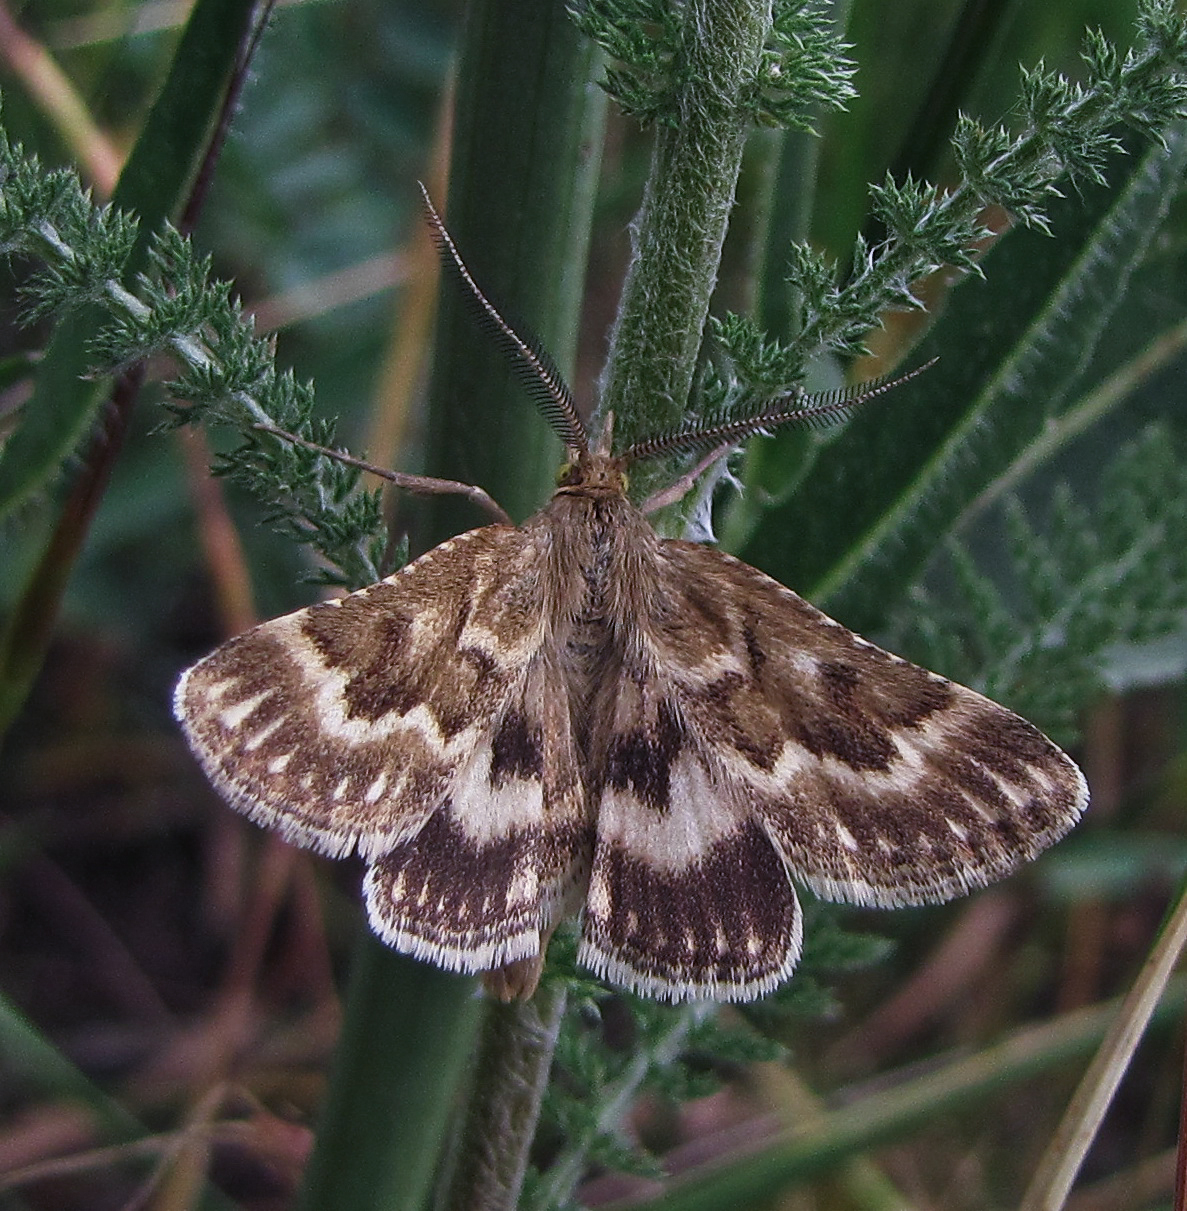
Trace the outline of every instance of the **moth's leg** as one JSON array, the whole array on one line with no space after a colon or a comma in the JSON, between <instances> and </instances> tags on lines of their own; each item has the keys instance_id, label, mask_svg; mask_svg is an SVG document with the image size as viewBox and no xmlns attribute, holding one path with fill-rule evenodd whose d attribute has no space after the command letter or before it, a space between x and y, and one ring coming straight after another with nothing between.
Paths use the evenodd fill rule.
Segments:
<instances>
[{"instance_id":1,"label":"moth's leg","mask_svg":"<svg viewBox=\"0 0 1187 1211\"><path fill-rule=\"evenodd\" d=\"M280 428L261 423L254 426L256 430L267 433L383 478L403 490L419 495L459 495L468 498L491 516L497 523L509 525L515 524L505 510L480 486L431 477L402 473L379 467L346 453L316 444Z\"/></svg>"},{"instance_id":2,"label":"moth's leg","mask_svg":"<svg viewBox=\"0 0 1187 1211\"><path fill-rule=\"evenodd\" d=\"M717 461L728 454L737 443L731 441L718 446L691 469L672 484L656 493L643 502L639 509L645 514L649 514L680 501L691 491L697 479Z\"/></svg>"}]
</instances>

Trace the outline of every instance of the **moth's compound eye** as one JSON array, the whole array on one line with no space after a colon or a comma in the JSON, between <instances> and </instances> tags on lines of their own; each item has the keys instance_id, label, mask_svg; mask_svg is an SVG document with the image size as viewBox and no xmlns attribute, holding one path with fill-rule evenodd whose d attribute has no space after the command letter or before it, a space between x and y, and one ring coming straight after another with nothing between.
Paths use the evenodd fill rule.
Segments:
<instances>
[{"instance_id":1,"label":"moth's compound eye","mask_svg":"<svg viewBox=\"0 0 1187 1211\"><path fill-rule=\"evenodd\" d=\"M556 474L556 483L558 487L568 486L574 482L574 473L576 469L576 464L571 462L565 462L558 470Z\"/></svg>"}]
</instances>

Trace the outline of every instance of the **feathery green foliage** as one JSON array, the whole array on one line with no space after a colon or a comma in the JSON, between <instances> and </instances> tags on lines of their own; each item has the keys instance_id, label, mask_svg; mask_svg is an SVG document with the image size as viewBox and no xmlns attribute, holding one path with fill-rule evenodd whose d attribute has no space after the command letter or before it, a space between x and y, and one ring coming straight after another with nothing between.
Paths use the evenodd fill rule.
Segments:
<instances>
[{"instance_id":1,"label":"feathery green foliage","mask_svg":"<svg viewBox=\"0 0 1187 1211\"><path fill-rule=\"evenodd\" d=\"M1029 717L1042 718L1046 727L1066 742L1075 738L1077 717L1096 694L1142 684L1141 665L1132 663L1145 645L1172 635L1187 641L1187 474L1172 430L1155 422L1123 447L1105 467L1092 502L1083 501L1066 482L1055 485L1041 522L1017 495L1006 498L1004 514L1005 574L983 571L967 544L953 539L946 549L947 577L934 573L945 590L916 586L891 623L891 643L916 659L940 668ZM1182 676L1183 665L1160 673Z\"/></svg>"},{"instance_id":2,"label":"feathery green foliage","mask_svg":"<svg viewBox=\"0 0 1187 1211\"><path fill-rule=\"evenodd\" d=\"M883 938L847 931L817 902L806 905L804 952L794 978L763 1000L739 1007L738 1020L725 1022L706 1004L674 1007L623 994L613 995L575 968L576 944L572 931L563 931L549 950L550 979L563 981L568 991L568 1005L553 1060L554 1075L542 1105L540 1139L550 1157L545 1167L529 1171L522 1206L527 1211L551 1211L573 1205L576 1182L591 1164L647 1177L659 1176L658 1159L641 1146L623 1139L623 1112L644 1091L676 1103L712 1094L737 1065L776 1059L785 1051L780 1041L795 1023L836 1013L838 1006L828 986L838 975L868 967L885 956L889 945Z\"/></svg>"},{"instance_id":3,"label":"feathery green foliage","mask_svg":"<svg viewBox=\"0 0 1187 1211\"><path fill-rule=\"evenodd\" d=\"M654 123L675 127L682 121L689 85L697 83L688 49L698 40L693 7L669 4L664 0L590 0L570 7L578 26L619 65L608 70L602 86L625 113L646 125ZM744 104L755 123L802 130L813 130L813 117L822 109L841 107L856 94L851 82L856 67L844 56L849 48L830 28L826 6L814 0L779 0L756 71L747 86Z\"/></svg>"},{"instance_id":4,"label":"feathery green foliage","mask_svg":"<svg viewBox=\"0 0 1187 1211\"><path fill-rule=\"evenodd\" d=\"M44 172L5 139L0 145L4 192L0 208L0 254L38 254L45 262L24 289L31 319L98 303L113 314L94 346L97 366L113 368L168 349L184 368L169 390L191 406L176 414L184 420L206 419L237 427L244 442L220 467L276 508L273 517L289 537L311 544L338 570L325 573L332 583L359 585L377 577L383 552L376 497L352 494L359 472L253 429L260 424L284 428L320 445L332 444L332 427L312 421L312 387L275 370L269 344L255 335L226 284L210 282L210 264L167 228L153 239L150 273L139 276L139 299L118 284L136 232L136 218L90 202L71 171ZM1025 225L1047 230L1046 200L1060 194L1060 182L1101 181L1105 158L1120 150L1119 123L1149 135L1181 113L1187 100L1187 35L1170 5L1159 2L1144 7L1138 29L1145 42L1123 56L1097 33L1088 36L1083 55L1089 78L1078 84L1041 68L1023 73L1020 109L1026 128L1017 136L961 116L953 142L965 182L944 196L926 182L888 180L872 188L872 211L888 234L876 248L858 238L848 278L838 282L836 268L803 242L789 249L788 278L800 295L798 333L767 336L749 318L733 315L710 321L719 356L729 367L728 382L704 376L696 412L738 412L797 385L809 360L827 351L854 355L888 309L921 307L911 284L944 265L979 273L973 249L989 235L979 218L985 205L999 204ZM676 123L687 78L679 50L689 36L686 13L657 0L604 0L577 11L580 25L626 66L606 86L627 111L647 121ZM800 100L764 101L754 112L764 120L794 127L812 107L844 105L853 69L817 4L781 4L751 90L765 97L779 80Z\"/></svg>"},{"instance_id":5,"label":"feathery green foliage","mask_svg":"<svg viewBox=\"0 0 1187 1211\"><path fill-rule=\"evenodd\" d=\"M379 579L385 542L378 493L358 490L359 469L261 431L260 426L281 428L322 446L334 443L334 424L313 418L313 386L277 369L271 342L258 336L227 283L211 280L211 258L197 256L190 241L168 226L151 238L148 272L137 275L133 292L120 284L137 229L136 217L93 203L72 171L47 172L0 130L0 253L38 257L43 264L24 288L29 317L66 313L88 303L103 307L109 319L91 345L95 368L110 371L155 354L170 354L180 368L166 390L188 406L170 405L175 423L216 423L235 429L241 444L221 457L217 469L245 487L270 509L269 519L284 536L314 548L330 565L319 574L322 582L359 587Z\"/></svg>"},{"instance_id":6,"label":"feathery green foliage","mask_svg":"<svg viewBox=\"0 0 1187 1211\"><path fill-rule=\"evenodd\" d=\"M992 235L982 220L985 207L999 205L1021 224L1049 232L1047 202L1084 180L1102 183L1106 158L1122 150L1122 126L1152 138L1183 113L1187 100L1187 33L1170 5L1159 3L1144 8L1138 29L1143 42L1123 56L1096 32L1087 36L1083 56L1088 75L1081 84L1040 68L1023 71L1019 107L1023 130L1013 134L1003 125L988 127L966 115L959 115L953 145L963 182L947 194L925 181L887 179L871 188L871 213L887 234L876 247L858 236L845 274L805 242L789 249L787 279L799 296L797 332L762 337L750 322L731 316L714 324L715 341L733 362L745 398L759 398L784 391L800 379L808 362L825 351L849 356L863 352L865 339L889 309L922 309L913 284L944 266L981 274L975 249Z\"/></svg>"}]
</instances>

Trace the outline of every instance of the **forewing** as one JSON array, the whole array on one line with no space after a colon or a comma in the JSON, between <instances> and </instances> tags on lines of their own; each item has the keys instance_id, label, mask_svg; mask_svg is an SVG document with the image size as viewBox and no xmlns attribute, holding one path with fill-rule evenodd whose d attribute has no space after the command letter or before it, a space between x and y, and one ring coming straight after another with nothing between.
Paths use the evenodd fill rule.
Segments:
<instances>
[{"instance_id":1,"label":"forewing","mask_svg":"<svg viewBox=\"0 0 1187 1211\"><path fill-rule=\"evenodd\" d=\"M664 1000L749 1000L771 990L789 976L801 950L801 913L785 862L736 784L720 777L720 765L685 724L663 681L644 660L614 679L610 724L600 743L603 758L597 763L604 781L597 794L597 841L584 915L579 960L604 979Z\"/></svg>"},{"instance_id":2,"label":"forewing","mask_svg":"<svg viewBox=\"0 0 1187 1211\"><path fill-rule=\"evenodd\" d=\"M546 633L540 560L536 546L520 529L492 526L466 533L435 548L388 579L339 600L322 603L256 627L225 644L183 674L175 693L175 712L208 776L234 807L293 841L338 856L357 848L366 859L377 858L415 835L460 779L471 775L525 677ZM469 805L455 794L461 811Z\"/></svg>"},{"instance_id":3,"label":"forewing","mask_svg":"<svg viewBox=\"0 0 1187 1211\"><path fill-rule=\"evenodd\" d=\"M1031 724L978 694L887 653L844 628L756 569L711 548L672 540L661 544L656 608L640 623L657 671L701 750L712 754L721 779L728 782L779 847L794 873L822 897L867 905L892 906L942 901L998 879L1060 838L1074 825L1087 804L1087 786L1076 765Z\"/></svg>"}]
</instances>

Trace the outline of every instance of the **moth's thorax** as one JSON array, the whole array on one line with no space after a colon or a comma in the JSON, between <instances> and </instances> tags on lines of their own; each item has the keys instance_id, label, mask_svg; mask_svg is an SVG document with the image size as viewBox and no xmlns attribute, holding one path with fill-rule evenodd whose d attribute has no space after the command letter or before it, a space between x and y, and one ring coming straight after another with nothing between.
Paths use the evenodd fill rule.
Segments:
<instances>
[{"instance_id":1,"label":"moth's thorax","mask_svg":"<svg viewBox=\"0 0 1187 1211\"><path fill-rule=\"evenodd\" d=\"M558 589L563 612L621 620L626 597L643 582L652 580L646 570L654 563L659 539L639 510L626 498L625 492L600 478L592 483L562 486L539 517L548 530L551 553L551 577Z\"/></svg>"},{"instance_id":2,"label":"moth's thorax","mask_svg":"<svg viewBox=\"0 0 1187 1211\"><path fill-rule=\"evenodd\" d=\"M640 618L647 611L659 541L649 523L625 495L625 476L621 462L605 456L587 455L561 473L561 486L536 521L546 529L549 554L549 583L555 596L550 610L556 654L561 664L580 746L588 751L601 709L600 698L616 683Z\"/></svg>"}]
</instances>

